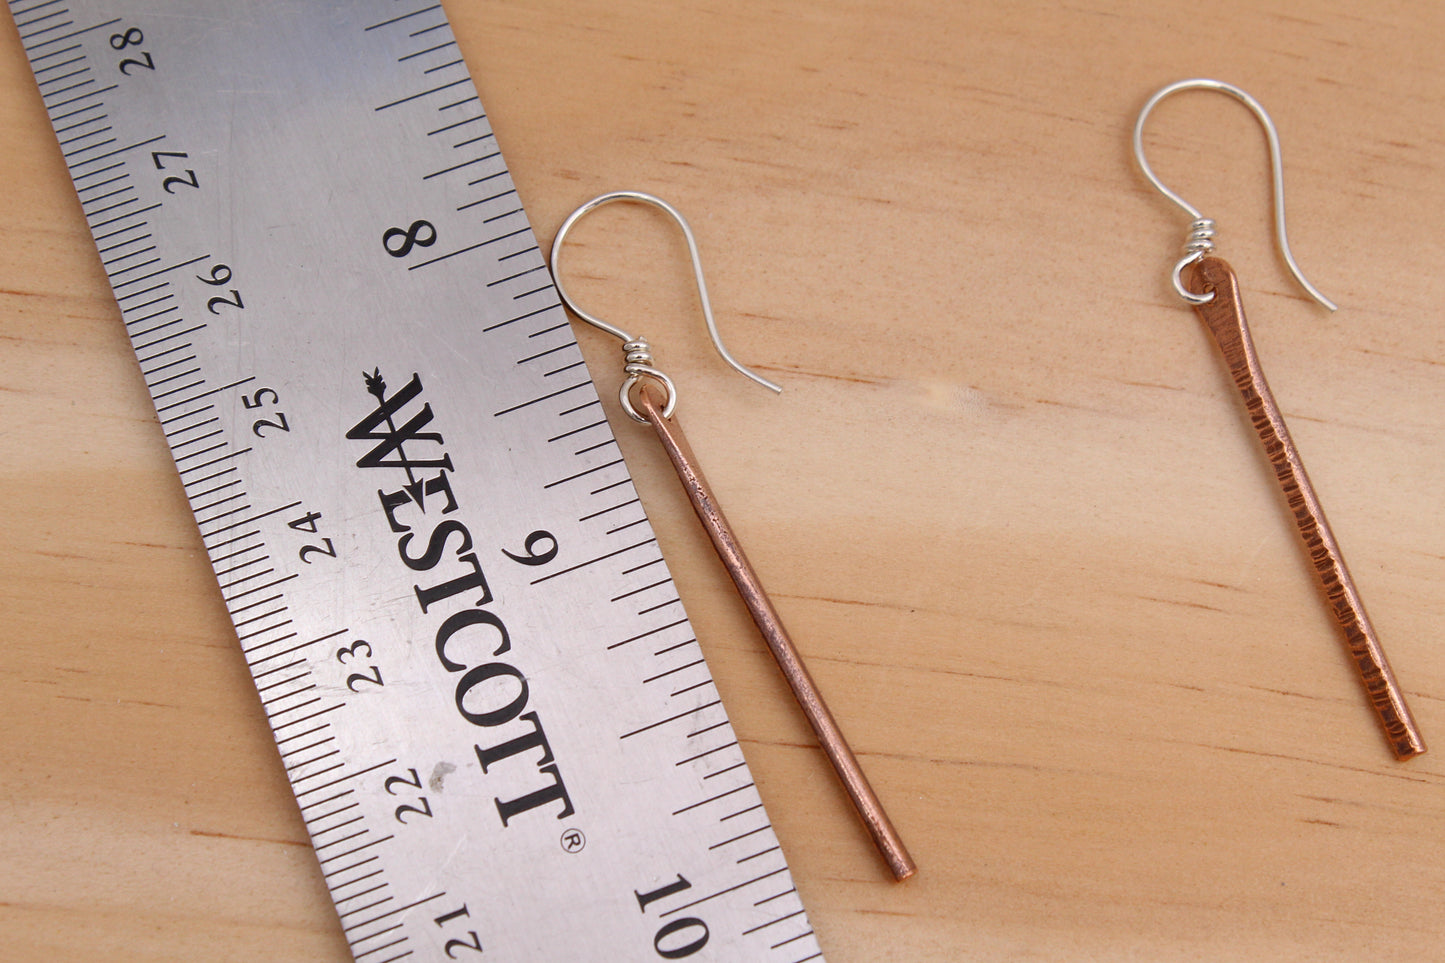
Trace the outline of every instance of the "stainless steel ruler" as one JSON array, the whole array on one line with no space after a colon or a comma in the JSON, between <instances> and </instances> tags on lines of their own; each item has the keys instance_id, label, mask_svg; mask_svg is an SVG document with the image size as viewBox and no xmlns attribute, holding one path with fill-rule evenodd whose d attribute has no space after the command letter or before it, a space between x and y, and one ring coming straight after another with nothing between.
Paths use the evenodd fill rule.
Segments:
<instances>
[{"instance_id":1,"label":"stainless steel ruler","mask_svg":"<svg viewBox=\"0 0 1445 963\"><path fill-rule=\"evenodd\" d=\"M758 793L614 440L443 10L422 0L280 0L258 5L216 0L11 0L10 6L356 960L814 960L822 957Z\"/></svg>"}]
</instances>

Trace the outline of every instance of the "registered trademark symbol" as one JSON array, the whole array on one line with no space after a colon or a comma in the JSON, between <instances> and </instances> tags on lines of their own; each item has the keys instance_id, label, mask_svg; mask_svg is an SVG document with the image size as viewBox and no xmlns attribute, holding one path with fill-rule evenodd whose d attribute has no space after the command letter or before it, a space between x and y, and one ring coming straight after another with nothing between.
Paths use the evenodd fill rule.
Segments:
<instances>
[{"instance_id":1,"label":"registered trademark symbol","mask_svg":"<svg viewBox=\"0 0 1445 963\"><path fill-rule=\"evenodd\" d=\"M580 852L586 846L586 840L584 835L580 830L574 829L569 829L564 832L560 838L560 845L565 852L572 853Z\"/></svg>"}]
</instances>

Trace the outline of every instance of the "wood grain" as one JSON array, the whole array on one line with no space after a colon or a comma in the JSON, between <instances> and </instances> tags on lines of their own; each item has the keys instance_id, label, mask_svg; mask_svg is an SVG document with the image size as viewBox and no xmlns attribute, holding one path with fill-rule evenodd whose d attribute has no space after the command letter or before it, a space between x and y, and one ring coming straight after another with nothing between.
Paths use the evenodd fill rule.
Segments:
<instances>
[{"instance_id":1,"label":"wood grain","mask_svg":"<svg viewBox=\"0 0 1445 963\"><path fill-rule=\"evenodd\" d=\"M1342 310L1332 317L1299 296L1270 250L1264 147L1252 117L1228 98L1190 93L1164 103L1150 122L1150 157L1163 178L1220 223L1219 250L1238 270L1260 354L1427 740L1445 730L1445 522L1439 484L1445 473L1445 234L1444 6L1403 2L1213 2L1082 2L459 0L445 4L534 224L544 241L573 206L606 189L646 189L678 205L696 228L720 325L732 351L785 386L774 399L710 357L679 242L644 211L598 211L572 248L578 296L604 316L640 322L686 394L688 434L751 557L922 869L906 887L891 884L862 832L838 835L828 770L645 428L613 421L774 820L830 961L1438 959L1445 940L1445 766L1439 753L1398 765L1383 748L1233 386L1167 279L1187 226L1130 166L1128 130L1148 93L1184 75L1216 75L1256 94L1281 127L1295 256ZM7 960L339 961L349 958L10 21L0 17L0 484L5 551L0 557L0 732L0 935ZM620 381L614 342L579 333L605 399Z\"/></svg>"}]
</instances>

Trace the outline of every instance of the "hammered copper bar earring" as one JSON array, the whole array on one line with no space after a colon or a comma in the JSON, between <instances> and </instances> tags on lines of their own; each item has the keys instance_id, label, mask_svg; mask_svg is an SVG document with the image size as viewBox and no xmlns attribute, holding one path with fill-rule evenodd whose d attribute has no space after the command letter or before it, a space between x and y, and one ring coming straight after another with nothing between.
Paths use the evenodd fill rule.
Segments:
<instances>
[{"instance_id":1,"label":"hammered copper bar earring","mask_svg":"<svg viewBox=\"0 0 1445 963\"><path fill-rule=\"evenodd\" d=\"M713 344L728 364L757 383L778 393L782 389L739 363L723 346L712 314L694 234L684 217L669 203L646 193L626 191L604 194L579 207L562 223L551 248L551 268L559 297L576 316L623 341L626 376L619 393L621 407L632 420L652 426L668 455L694 508L833 767L894 877L900 881L914 875L916 868L811 677L715 499L678 424L672 418L678 394L672 380L654 365L650 343L581 309L567 293L561 273L561 253L566 235L583 216L606 204L625 201L652 205L669 215L681 229L689 249L701 306Z\"/></svg>"},{"instance_id":2,"label":"hammered copper bar earring","mask_svg":"<svg viewBox=\"0 0 1445 963\"><path fill-rule=\"evenodd\" d=\"M1289 270L1310 296L1332 312L1337 307L1305 279L1290 252L1285 229L1282 167L1277 130L1262 106L1244 90L1226 83L1205 79L1189 79L1170 84L1154 94L1140 112L1133 133L1133 150L1140 168L1151 184L1193 218L1184 256L1174 267L1172 278L1175 291L1196 310L1217 343L1271 463L1327 599L1328 606L1344 632L1345 641L1388 742L1398 760L1406 760L1427 750L1375 633L1259 363L1245 318L1235 275L1228 264L1214 255L1214 223L1160 182L1143 156L1143 128L1150 111L1163 99L1181 90L1200 89L1225 93L1247 105L1265 129L1271 158L1276 241Z\"/></svg>"}]
</instances>

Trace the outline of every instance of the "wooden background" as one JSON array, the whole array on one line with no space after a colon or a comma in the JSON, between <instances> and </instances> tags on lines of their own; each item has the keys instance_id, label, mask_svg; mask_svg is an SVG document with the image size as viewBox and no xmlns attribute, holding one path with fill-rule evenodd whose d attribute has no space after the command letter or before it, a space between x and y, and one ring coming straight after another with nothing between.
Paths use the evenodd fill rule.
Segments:
<instances>
[{"instance_id":1,"label":"wooden background","mask_svg":"<svg viewBox=\"0 0 1445 963\"><path fill-rule=\"evenodd\" d=\"M452 0L445 5L539 236L547 240L570 208L604 189L649 189L680 206L698 229L719 319L735 353L785 384L780 398L749 385L710 356L677 243L646 210L610 208L580 230L574 262L579 298L645 326L686 391L681 415L710 477L922 869L908 885L887 883L649 437L613 418L830 961L1083 960L1438 960L1445 952L1445 515L1445 323L1445 5L1429 2L794 0ZM11 22L0 21L0 706L0 956L12 960L339 961L349 958ZM1144 99L1163 83L1201 74L1243 85L1271 110L1284 137L1294 250L1308 276L1342 306L1333 316L1304 299L1271 249L1263 140L1250 114L1221 95L1189 94L1163 104L1151 122L1151 158L1163 177L1221 223L1221 251L1239 271L1263 361L1419 722L1443 753L1397 765L1385 749L1249 426L1203 328L1167 284L1187 220L1147 186L1129 158L1129 130ZM618 381L615 342L590 330L580 335L604 395Z\"/></svg>"}]
</instances>

